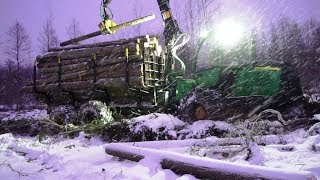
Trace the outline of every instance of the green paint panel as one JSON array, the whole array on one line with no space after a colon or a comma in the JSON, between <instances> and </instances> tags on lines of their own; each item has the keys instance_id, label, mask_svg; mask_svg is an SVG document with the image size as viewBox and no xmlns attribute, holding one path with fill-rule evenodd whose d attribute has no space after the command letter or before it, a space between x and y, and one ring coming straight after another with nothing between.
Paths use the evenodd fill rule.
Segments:
<instances>
[{"instance_id":1,"label":"green paint panel","mask_svg":"<svg viewBox=\"0 0 320 180\"><path fill-rule=\"evenodd\" d=\"M244 96L251 96L255 95L268 96L274 96L278 94L280 90L280 85L281 81L280 77L281 73L281 69L278 67L263 66L259 67L235 68L232 68L223 73L226 73L231 71L235 74L234 81L231 86L231 96L235 97ZM223 82L223 80L219 82L219 78L223 76L222 68L218 67L198 72L192 75L194 79L180 79L177 81L176 96L176 100L181 100L190 90L192 88L198 85L204 85L204 87L211 88L215 86L220 87L219 83Z\"/></svg>"},{"instance_id":2,"label":"green paint panel","mask_svg":"<svg viewBox=\"0 0 320 180\"><path fill-rule=\"evenodd\" d=\"M204 85L206 87L212 87L216 85L218 83L221 72L222 71L221 68L211 68L213 69L209 69L195 73L193 76L195 80L198 85Z\"/></svg>"},{"instance_id":3,"label":"green paint panel","mask_svg":"<svg viewBox=\"0 0 320 180\"><path fill-rule=\"evenodd\" d=\"M281 69L277 67L257 67L253 68L246 68L238 71L236 76L234 85L232 87L232 92L233 96L250 96L254 95L271 96L278 94L280 87L280 77Z\"/></svg>"},{"instance_id":4,"label":"green paint panel","mask_svg":"<svg viewBox=\"0 0 320 180\"><path fill-rule=\"evenodd\" d=\"M196 81L192 79L180 79L177 81L176 96L176 100L180 101L191 89L191 88L196 87Z\"/></svg>"}]
</instances>

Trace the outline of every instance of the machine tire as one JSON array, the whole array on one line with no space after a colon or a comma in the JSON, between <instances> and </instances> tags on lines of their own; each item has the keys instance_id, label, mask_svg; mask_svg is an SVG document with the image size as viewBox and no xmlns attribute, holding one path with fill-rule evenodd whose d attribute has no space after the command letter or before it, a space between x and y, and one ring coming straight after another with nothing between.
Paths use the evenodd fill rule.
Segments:
<instances>
[{"instance_id":1,"label":"machine tire","mask_svg":"<svg viewBox=\"0 0 320 180\"><path fill-rule=\"evenodd\" d=\"M77 118L77 114L75 109L74 106L70 105L58 105L60 106L53 107L49 113L49 118L53 121L60 125L65 125L71 123L73 123Z\"/></svg>"},{"instance_id":2,"label":"machine tire","mask_svg":"<svg viewBox=\"0 0 320 180\"><path fill-rule=\"evenodd\" d=\"M218 91L211 89L196 87L189 92L180 102L180 104L178 108L178 117L183 121L191 123L198 120L215 119L221 118L224 105L224 101L222 96Z\"/></svg>"},{"instance_id":3,"label":"machine tire","mask_svg":"<svg viewBox=\"0 0 320 180\"><path fill-rule=\"evenodd\" d=\"M80 123L86 124L90 123L94 120L99 120L106 121L108 122L113 121L112 113L109 107L104 103L100 101L87 101L89 102L85 103L80 107L79 112L78 114Z\"/></svg>"}]
</instances>

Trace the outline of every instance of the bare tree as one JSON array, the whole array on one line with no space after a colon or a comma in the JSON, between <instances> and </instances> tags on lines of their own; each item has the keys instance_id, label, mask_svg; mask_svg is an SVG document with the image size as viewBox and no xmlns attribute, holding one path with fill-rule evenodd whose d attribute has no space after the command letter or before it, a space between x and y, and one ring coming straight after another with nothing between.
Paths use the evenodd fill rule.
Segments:
<instances>
[{"instance_id":1,"label":"bare tree","mask_svg":"<svg viewBox=\"0 0 320 180\"><path fill-rule=\"evenodd\" d=\"M80 25L76 18L73 18L69 26L66 28L66 32L69 39L73 39L82 35L82 33L80 29Z\"/></svg>"},{"instance_id":2,"label":"bare tree","mask_svg":"<svg viewBox=\"0 0 320 180\"><path fill-rule=\"evenodd\" d=\"M3 46L4 44L2 37L3 37L1 33L0 40L0 50L4 50ZM4 61L2 60L0 60L0 67L4 65ZM0 53L0 56L2 56L2 53Z\"/></svg>"},{"instance_id":3,"label":"bare tree","mask_svg":"<svg viewBox=\"0 0 320 180\"><path fill-rule=\"evenodd\" d=\"M258 33L257 51L258 60L261 60L266 61L267 59L268 51L269 41L264 31L262 31L262 33L261 31L259 35Z\"/></svg>"},{"instance_id":4,"label":"bare tree","mask_svg":"<svg viewBox=\"0 0 320 180\"><path fill-rule=\"evenodd\" d=\"M7 58L8 61L17 63L16 64L16 68L19 73L21 65L21 64L27 60L28 60L30 51L31 51L31 42L30 38L23 25L17 20L9 29L7 32L7 39L4 46L4 53L6 54Z\"/></svg>"},{"instance_id":5,"label":"bare tree","mask_svg":"<svg viewBox=\"0 0 320 180\"><path fill-rule=\"evenodd\" d=\"M304 40L307 48L306 53L306 57L309 64L320 64L320 23L318 20L314 19L310 19L309 21L304 24L303 30Z\"/></svg>"},{"instance_id":6,"label":"bare tree","mask_svg":"<svg viewBox=\"0 0 320 180\"><path fill-rule=\"evenodd\" d=\"M299 64L301 63L299 59L304 59L300 56L302 56L304 51L305 51L305 46L303 41L302 32L300 27L298 23L295 21L286 17L282 17L279 21L277 27L277 37L278 47L279 49L277 55L278 60L292 64Z\"/></svg>"},{"instance_id":7,"label":"bare tree","mask_svg":"<svg viewBox=\"0 0 320 180\"><path fill-rule=\"evenodd\" d=\"M201 30L205 29L210 26L209 25L213 23L214 14L218 11L219 7L219 4L217 5L215 0L199 0L195 1L191 0L186 0L188 1L172 1L172 7L174 8L173 12L175 16L175 17L179 23L180 28L185 32L189 33L191 36L191 44L195 45L197 38L198 37Z\"/></svg>"},{"instance_id":8,"label":"bare tree","mask_svg":"<svg viewBox=\"0 0 320 180\"><path fill-rule=\"evenodd\" d=\"M134 18L138 18L142 17L142 13L143 9L141 0L136 0L135 5L133 7L133 15L136 17ZM133 26L134 31L134 35L138 36L142 35L142 29L141 24L140 24Z\"/></svg>"},{"instance_id":9,"label":"bare tree","mask_svg":"<svg viewBox=\"0 0 320 180\"><path fill-rule=\"evenodd\" d=\"M194 68L195 54L195 50L197 46L199 39L199 35L201 31L209 27L209 24L212 24L213 15L217 10L216 4L214 4L215 0L196 0L198 1L189 0L181 1L172 1L172 6L175 20L177 19L180 29L184 32L190 35L190 40L187 45L183 49L183 51L178 52L179 57L183 60L186 66L186 75L190 74Z\"/></svg>"},{"instance_id":10,"label":"bare tree","mask_svg":"<svg viewBox=\"0 0 320 180\"><path fill-rule=\"evenodd\" d=\"M113 40L122 39L122 38L126 39L127 38L131 38L135 36L139 36L143 35L142 29L143 29L141 24L138 24L131 27L125 28L118 31L110 36ZM132 12L133 18L140 18L144 15L142 14L143 10L143 4L142 0L135 0L134 4L132 7ZM117 21L117 23L128 21L129 20L124 20L123 18L119 18ZM108 39L108 36L107 37Z\"/></svg>"},{"instance_id":11,"label":"bare tree","mask_svg":"<svg viewBox=\"0 0 320 180\"><path fill-rule=\"evenodd\" d=\"M190 20L189 21L189 31L191 35L191 45L194 46L195 42L195 37L194 39L195 35L194 37L195 33L195 24L194 19L195 15L194 12L195 14L194 9L195 7L194 6L198 4L193 4L195 3L191 0L189 0L188 3L188 15Z\"/></svg>"},{"instance_id":12,"label":"bare tree","mask_svg":"<svg viewBox=\"0 0 320 180\"><path fill-rule=\"evenodd\" d=\"M54 19L52 13L50 13L49 16L43 26L43 28L38 39L38 40L40 44L41 51L44 53L44 52L48 52L49 49L55 47L57 47L59 42L58 37L56 31L54 27Z\"/></svg>"},{"instance_id":13,"label":"bare tree","mask_svg":"<svg viewBox=\"0 0 320 180\"><path fill-rule=\"evenodd\" d=\"M316 49L320 46L316 44L320 42L318 42L316 41L319 40L319 36L316 35L319 33L320 29L320 22L318 20L314 19L311 19L305 23L303 27L304 39L305 42L307 47L311 49ZM317 40L317 36L318 38Z\"/></svg>"}]
</instances>

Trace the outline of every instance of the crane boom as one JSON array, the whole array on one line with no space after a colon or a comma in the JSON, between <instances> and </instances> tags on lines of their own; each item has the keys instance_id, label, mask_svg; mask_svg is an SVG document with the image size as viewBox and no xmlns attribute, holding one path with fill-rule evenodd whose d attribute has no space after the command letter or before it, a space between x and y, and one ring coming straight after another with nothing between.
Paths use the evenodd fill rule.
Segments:
<instances>
[{"instance_id":1,"label":"crane boom","mask_svg":"<svg viewBox=\"0 0 320 180\"><path fill-rule=\"evenodd\" d=\"M170 5L170 0L157 0L158 6L160 10L161 15L164 23L164 34L166 45L170 44L170 43L176 39L179 34L181 34L181 31L176 20L172 17ZM110 17L108 13L107 14L108 7L112 0L102 0L103 8L103 16L104 20L109 19Z\"/></svg>"},{"instance_id":2,"label":"crane boom","mask_svg":"<svg viewBox=\"0 0 320 180\"><path fill-rule=\"evenodd\" d=\"M181 32L181 31L176 20L172 17L170 5L169 4L170 0L157 0L158 4L164 23L164 35L166 43L166 45L170 44L171 42L169 41L174 41Z\"/></svg>"}]
</instances>

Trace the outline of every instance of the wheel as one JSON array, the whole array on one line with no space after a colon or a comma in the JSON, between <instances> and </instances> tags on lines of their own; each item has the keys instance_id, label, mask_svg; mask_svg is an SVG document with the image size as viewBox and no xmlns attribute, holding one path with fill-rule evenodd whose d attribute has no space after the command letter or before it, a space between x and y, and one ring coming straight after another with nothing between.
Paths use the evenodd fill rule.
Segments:
<instances>
[{"instance_id":1,"label":"wheel","mask_svg":"<svg viewBox=\"0 0 320 180\"><path fill-rule=\"evenodd\" d=\"M81 106L78 115L79 113L79 121L86 124L91 122L94 120L103 120L101 121L109 122L113 121L112 113L109 107L104 103L100 101L88 101L88 102L84 104Z\"/></svg>"},{"instance_id":2,"label":"wheel","mask_svg":"<svg viewBox=\"0 0 320 180\"><path fill-rule=\"evenodd\" d=\"M207 112L205 107L201 104L196 104L194 108L195 110L194 109L195 113L195 118L199 120L202 120L206 118L207 116Z\"/></svg>"},{"instance_id":3,"label":"wheel","mask_svg":"<svg viewBox=\"0 0 320 180\"><path fill-rule=\"evenodd\" d=\"M211 89L203 88L198 87L191 90L180 102L180 104L178 108L178 115L181 120L191 123L197 120L215 119L220 118L221 118L223 106L224 106L222 95L215 90Z\"/></svg>"},{"instance_id":4,"label":"wheel","mask_svg":"<svg viewBox=\"0 0 320 180\"><path fill-rule=\"evenodd\" d=\"M73 123L77 118L77 114L75 109L74 106L70 105L58 105L60 106L53 107L49 113L49 118L55 122L60 125L65 125L71 123Z\"/></svg>"}]
</instances>

